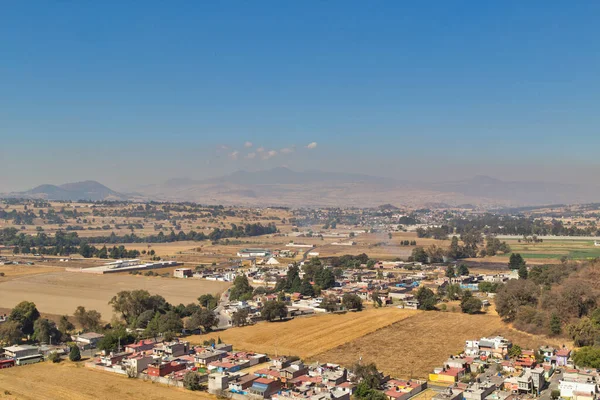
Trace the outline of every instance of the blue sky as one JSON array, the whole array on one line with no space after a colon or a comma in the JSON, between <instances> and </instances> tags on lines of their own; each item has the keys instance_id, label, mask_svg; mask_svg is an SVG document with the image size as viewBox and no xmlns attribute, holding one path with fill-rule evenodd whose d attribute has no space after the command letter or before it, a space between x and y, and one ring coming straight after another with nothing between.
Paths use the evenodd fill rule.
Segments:
<instances>
[{"instance_id":1,"label":"blue sky","mask_svg":"<svg viewBox=\"0 0 600 400\"><path fill-rule=\"evenodd\" d=\"M283 165L298 169L338 170L430 180L449 180L483 173L506 179L576 181L598 176L600 139L600 3L592 1L514 1L494 2L468 1L368 2L348 1L96 2L63 0L31 3L14 1L0 3L0 159L3 170L0 191L24 189L40 183L95 179L120 189L174 177L200 178L224 174L239 169L260 169Z\"/></svg>"}]
</instances>

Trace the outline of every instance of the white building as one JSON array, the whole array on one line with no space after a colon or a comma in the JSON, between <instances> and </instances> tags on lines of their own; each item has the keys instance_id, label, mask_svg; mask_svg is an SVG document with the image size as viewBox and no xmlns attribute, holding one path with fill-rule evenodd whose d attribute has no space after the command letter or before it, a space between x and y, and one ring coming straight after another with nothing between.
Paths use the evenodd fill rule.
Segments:
<instances>
[{"instance_id":1,"label":"white building","mask_svg":"<svg viewBox=\"0 0 600 400\"><path fill-rule=\"evenodd\" d=\"M565 373L562 380L559 383L559 388L562 398L570 398L577 399L578 397L582 398L593 398L598 391L596 380L591 376L574 373Z\"/></svg>"},{"instance_id":2,"label":"white building","mask_svg":"<svg viewBox=\"0 0 600 400\"><path fill-rule=\"evenodd\" d=\"M271 255L271 251L266 249L261 249L250 248L246 249L243 249L238 252L237 251L237 256L243 258L264 257L270 257Z\"/></svg>"}]
</instances>

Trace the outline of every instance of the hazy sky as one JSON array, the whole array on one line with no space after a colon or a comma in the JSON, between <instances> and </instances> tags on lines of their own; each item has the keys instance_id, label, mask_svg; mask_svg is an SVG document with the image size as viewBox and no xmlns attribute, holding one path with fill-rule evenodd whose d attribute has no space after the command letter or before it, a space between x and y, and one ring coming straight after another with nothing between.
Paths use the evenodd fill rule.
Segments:
<instances>
[{"instance_id":1,"label":"hazy sky","mask_svg":"<svg viewBox=\"0 0 600 400\"><path fill-rule=\"evenodd\" d=\"M27 189L38 184L94 179L120 190L173 177L205 178L241 169L261 169L284 165L294 168L357 172L410 179L445 180L483 174L512 180L583 181L600 177L600 2L596 1L232 1L57 1L5 1L0 4L0 191Z\"/></svg>"}]
</instances>

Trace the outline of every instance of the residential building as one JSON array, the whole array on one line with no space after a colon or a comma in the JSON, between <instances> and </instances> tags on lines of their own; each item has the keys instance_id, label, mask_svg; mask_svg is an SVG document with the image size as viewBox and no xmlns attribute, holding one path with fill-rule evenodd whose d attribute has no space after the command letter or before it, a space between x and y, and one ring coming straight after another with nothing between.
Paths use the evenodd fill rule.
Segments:
<instances>
[{"instance_id":1,"label":"residential building","mask_svg":"<svg viewBox=\"0 0 600 400\"><path fill-rule=\"evenodd\" d=\"M151 364L147 366L147 374L150 376L159 377L163 377L172 373L186 369L186 364L177 362L176 360L171 362L165 363L156 362Z\"/></svg>"},{"instance_id":2,"label":"residential building","mask_svg":"<svg viewBox=\"0 0 600 400\"><path fill-rule=\"evenodd\" d=\"M79 345L87 348L92 347L96 347L98 343L105 335L93 332L88 332L78 335L72 336L72 339Z\"/></svg>"},{"instance_id":3,"label":"residential building","mask_svg":"<svg viewBox=\"0 0 600 400\"><path fill-rule=\"evenodd\" d=\"M598 392L598 382L594 376L580 373L564 373L563 379L559 381L559 388L562 398L575 399L580 398L582 400L587 397L591 397L594 398Z\"/></svg>"},{"instance_id":4,"label":"residential building","mask_svg":"<svg viewBox=\"0 0 600 400\"><path fill-rule=\"evenodd\" d=\"M249 389L248 392L253 395L258 396L265 398L270 398L274 394L281 389L281 382L276 380L265 378L257 378Z\"/></svg>"},{"instance_id":5,"label":"residential building","mask_svg":"<svg viewBox=\"0 0 600 400\"><path fill-rule=\"evenodd\" d=\"M36 355L40 354L39 347L30 345L17 345L4 348L4 353L5 357L17 359L17 360L24 357Z\"/></svg>"},{"instance_id":6,"label":"residential building","mask_svg":"<svg viewBox=\"0 0 600 400\"><path fill-rule=\"evenodd\" d=\"M191 278L193 277L193 273L192 269L188 268L178 268L174 270L173 275L174 277L179 278Z\"/></svg>"},{"instance_id":7,"label":"residential building","mask_svg":"<svg viewBox=\"0 0 600 400\"><path fill-rule=\"evenodd\" d=\"M216 394L228 388L230 380L232 380L232 376L228 373L213 373L208 376L208 392L212 394Z\"/></svg>"}]
</instances>

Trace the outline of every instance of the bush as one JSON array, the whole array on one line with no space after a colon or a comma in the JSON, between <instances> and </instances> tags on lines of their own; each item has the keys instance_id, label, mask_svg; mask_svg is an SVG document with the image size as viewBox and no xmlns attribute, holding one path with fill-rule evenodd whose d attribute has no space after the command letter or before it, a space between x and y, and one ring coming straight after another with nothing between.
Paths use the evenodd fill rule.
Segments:
<instances>
[{"instance_id":1,"label":"bush","mask_svg":"<svg viewBox=\"0 0 600 400\"><path fill-rule=\"evenodd\" d=\"M76 345L74 345L71 349L69 356L70 361L76 362L81 360L81 355L79 347Z\"/></svg>"},{"instance_id":2,"label":"bush","mask_svg":"<svg viewBox=\"0 0 600 400\"><path fill-rule=\"evenodd\" d=\"M48 359L50 361L53 363L58 363L62 360L61 359L60 355L56 352L53 352L49 354Z\"/></svg>"},{"instance_id":3,"label":"bush","mask_svg":"<svg viewBox=\"0 0 600 400\"><path fill-rule=\"evenodd\" d=\"M200 375L194 372L191 371L185 374L183 381L184 387L189 390L196 391L201 390L202 386L200 382Z\"/></svg>"}]
</instances>

